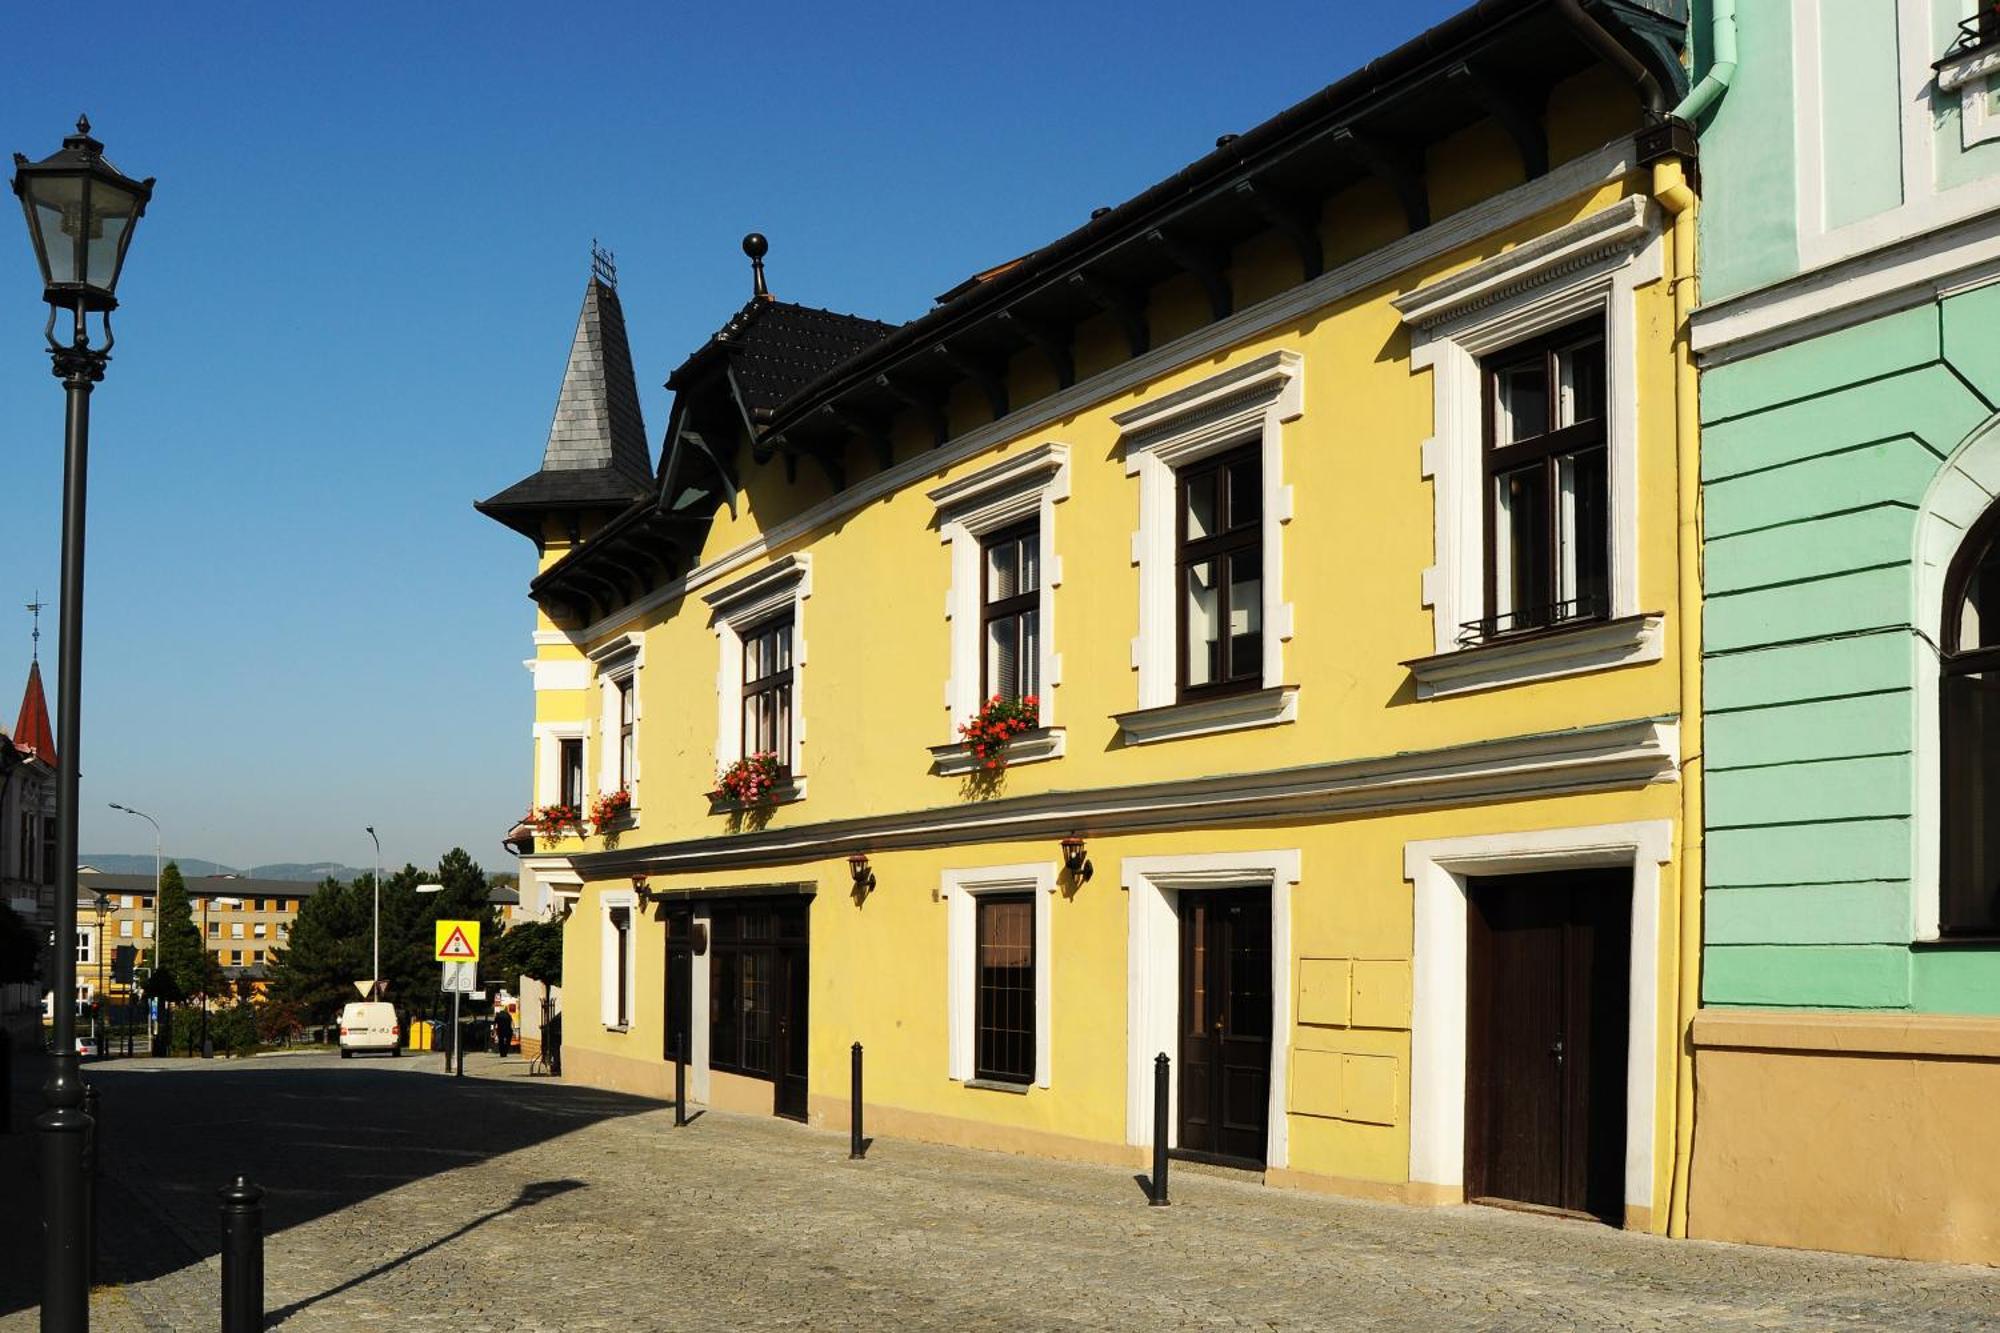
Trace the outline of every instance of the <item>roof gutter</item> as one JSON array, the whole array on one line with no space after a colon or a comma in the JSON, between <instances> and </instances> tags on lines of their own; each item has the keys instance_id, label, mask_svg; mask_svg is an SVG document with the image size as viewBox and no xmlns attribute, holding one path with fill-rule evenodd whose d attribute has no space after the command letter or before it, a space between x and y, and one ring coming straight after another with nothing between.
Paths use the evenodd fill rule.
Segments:
<instances>
[{"instance_id":1,"label":"roof gutter","mask_svg":"<svg viewBox=\"0 0 2000 1333\"><path fill-rule=\"evenodd\" d=\"M1731 85L1738 65L1736 10L1735 0L1712 0L1711 26L1711 66L1692 90L1670 113L1673 117L1693 123L1720 101Z\"/></svg>"},{"instance_id":2,"label":"roof gutter","mask_svg":"<svg viewBox=\"0 0 2000 1333\"><path fill-rule=\"evenodd\" d=\"M1556 7L1569 21L1586 43L1637 87L1649 116L1657 118L1666 114L1666 99L1658 81L1642 62L1613 35L1601 22L1587 11L1580 0L1556 0Z\"/></svg>"}]
</instances>

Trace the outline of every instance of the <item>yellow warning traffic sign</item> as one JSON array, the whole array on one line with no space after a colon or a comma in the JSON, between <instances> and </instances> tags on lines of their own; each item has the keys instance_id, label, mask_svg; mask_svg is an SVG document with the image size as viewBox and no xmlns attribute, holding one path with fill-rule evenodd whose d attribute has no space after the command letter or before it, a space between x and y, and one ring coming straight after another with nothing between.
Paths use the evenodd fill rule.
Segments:
<instances>
[{"instance_id":1,"label":"yellow warning traffic sign","mask_svg":"<svg viewBox=\"0 0 2000 1333\"><path fill-rule=\"evenodd\" d=\"M480 924L477 920L438 920L435 924L435 959L441 962L474 962L479 958Z\"/></svg>"}]
</instances>

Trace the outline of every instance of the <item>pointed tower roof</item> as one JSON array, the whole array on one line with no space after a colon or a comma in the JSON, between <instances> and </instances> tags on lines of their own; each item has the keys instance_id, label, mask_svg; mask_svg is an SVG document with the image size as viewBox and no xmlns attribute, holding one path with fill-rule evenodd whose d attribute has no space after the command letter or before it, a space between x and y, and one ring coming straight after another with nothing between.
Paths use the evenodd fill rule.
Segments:
<instances>
[{"instance_id":1,"label":"pointed tower roof","mask_svg":"<svg viewBox=\"0 0 2000 1333\"><path fill-rule=\"evenodd\" d=\"M57 763L54 736L37 661L31 667L19 715L12 738L15 748L32 754L53 768Z\"/></svg>"},{"instance_id":2,"label":"pointed tower roof","mask_svg":"<svg viewBox=\"0 0 2000 1333\"><path fill-rule=\"evenodd\" d=\"M475 506L479 511L533 537L540 537L543 515L551 510L622 509L653 490L652 468L623 314L607 259L599 261L587 286L540 470Z\"/></svg>"}]
</instances>

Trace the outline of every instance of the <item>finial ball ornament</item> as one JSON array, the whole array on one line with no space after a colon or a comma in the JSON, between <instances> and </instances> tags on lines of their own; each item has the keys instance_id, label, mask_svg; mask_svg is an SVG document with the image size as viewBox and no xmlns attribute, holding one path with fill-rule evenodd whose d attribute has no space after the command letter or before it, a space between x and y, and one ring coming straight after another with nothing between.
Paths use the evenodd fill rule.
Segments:
<instances>
[{"instance_id":1,"label":"finial ball ornament","mask_svg":"<svg viewBox=\"0 0 2000 1333\"><path fill-rule=\"evenodd\" d=\"M762 258L768 251L768 240L763 234L756 232L751 232L744 237L741 244L743 252L753 260Z\"/></svg>"}]
</instances>

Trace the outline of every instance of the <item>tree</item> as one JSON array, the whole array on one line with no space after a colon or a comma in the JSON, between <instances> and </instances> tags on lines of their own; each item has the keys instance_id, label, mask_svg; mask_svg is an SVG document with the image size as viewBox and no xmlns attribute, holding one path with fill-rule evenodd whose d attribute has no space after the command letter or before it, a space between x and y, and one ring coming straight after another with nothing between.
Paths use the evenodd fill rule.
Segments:
<instances>
[{"instance_id":1,"label":"tree","mask_svg":"<svg viewBox=\"0 0 2000 1333\"><path fill-rule=\"evenodd\" d=\"M559 921L526 921L516 925L497 940L492 950L492 962L489 975L513 991L520 992L519 979L525 976L546 986L561 986L562 980L563 946L563 924Z\"/></svg>"},{"instance_id":2,"label":"tree","mask_svg":"<svg viewBox=\"0 0 2000 1333\"><path fill-rule=\"evenodd\" d=\"M219 987L222 969L207 946L195 921L189 896L178 864L170 861L161 869L158 908L161 936L156 942L154 965L146 986L148 996L170 1004L212 993Z\"/></svg>"},{"instance_id":3,"label":"tree","mask_svg":"<svg viewBox=\"0 0 2000 1333\"><path fill-rule=\"evenodd\" d=\"M0 985L29 983L35 980L39 974L40 946L35 929L8 905L0 902Z\"/></svg>"},{"instance_id":4,"label":"tree","mask_svg":"<svg viewBox=\"0 0 2000 1333\"><path fill-rule=\"evenodd\" d=\"M345 885L329 876L302 903L283 948L272 950L271 995L311 1023L331 1022L342 1005L359 997L354 983L368 979L373 885L371 876L364 876L355 885Z\"/></svg>"}]
</instances>

